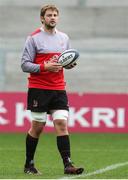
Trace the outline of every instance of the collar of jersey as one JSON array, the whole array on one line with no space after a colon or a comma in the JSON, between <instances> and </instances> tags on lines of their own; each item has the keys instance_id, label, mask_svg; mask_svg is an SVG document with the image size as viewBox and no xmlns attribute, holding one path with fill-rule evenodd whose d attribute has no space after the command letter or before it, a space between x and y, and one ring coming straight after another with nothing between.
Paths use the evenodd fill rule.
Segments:
<instances>
[{"instance_id":1,"label":"collar of jersey","mask_svg":"<svg viewBox=\"0 0 128 180\"><path fill-rule=\"evenodd\" d=\"M53 35L57 33L57 29L55 27L55 33L53 34L48 33L45 31L44 30L43 26L42 28L41 26L40 30L48 34Z\"/></svg>"}]
</instances>

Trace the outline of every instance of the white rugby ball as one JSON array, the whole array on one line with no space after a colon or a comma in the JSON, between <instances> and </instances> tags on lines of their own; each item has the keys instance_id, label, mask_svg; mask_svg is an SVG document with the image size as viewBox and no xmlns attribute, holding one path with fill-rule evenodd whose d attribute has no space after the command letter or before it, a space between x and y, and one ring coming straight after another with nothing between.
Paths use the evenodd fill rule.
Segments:
<instances>
[{"instance_id":1,"label":"white rugby ball","mask_svg":"<svg viewBox=\"0 0 128 180\"><path fill-rule=\"evenodd\" d=\"M58 63L60 63L64 68L69 67L67 66L73 64L78 60L79 56L79 52L75 49L70 49L66 50L60 55L58 59Z\"/></svg>"}]
</instances>

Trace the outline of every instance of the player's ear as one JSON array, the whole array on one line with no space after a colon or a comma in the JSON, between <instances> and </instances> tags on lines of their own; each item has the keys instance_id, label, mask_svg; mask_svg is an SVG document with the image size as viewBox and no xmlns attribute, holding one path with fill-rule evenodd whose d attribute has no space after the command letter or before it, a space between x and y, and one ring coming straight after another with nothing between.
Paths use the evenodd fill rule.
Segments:
<instances>
[{"instance_id":1,"label":"player's ear","mask_svg":"<svg viewBox=\"0 0 128 180\"><path fill-rule=\"evenodd\" d=\"M43 17L40 17L41 21L42 25L44 21Z\"/></svg>"}]
</instances>

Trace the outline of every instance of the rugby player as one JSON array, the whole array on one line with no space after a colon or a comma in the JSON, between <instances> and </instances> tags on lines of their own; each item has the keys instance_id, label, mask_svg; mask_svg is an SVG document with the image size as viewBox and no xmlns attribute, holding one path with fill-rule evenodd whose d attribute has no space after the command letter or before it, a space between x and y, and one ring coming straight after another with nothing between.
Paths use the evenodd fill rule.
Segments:
<instances>
[{"instance_id":1,"label":"rugby player","mask_svg":"<svg viewBox=\"0 0 128 180\"><path fill-rule=\"evenodd\" d=\"M64 174L81 174L85 169L81 167L75 167L72 163L71 159L70 144L69 134L68 129L67 122L69 114L68 100L65 88L64 74L62 66L57 62L59 55L65 50L70 48L69 38L66 34L59 31L56 28L59 16L59 12L58 8L54 5L46 5L41 8L40 17L42 24L41 28L38 29L31 34L26 40L22 56L21 65L23 72L29 73L28 82L27 110L30 110L32 118L31 128L30 128L26 137L26 159L24 167L24 173L31 174L40 174L39 170L35 167L34 160L34 156L40 135L43 130L46 123L47 114L51 114L57 138L56 140L58 149L62 159L64 166ZM68 68L75 67L72 66Z\"/></svg>"}]
</instances>

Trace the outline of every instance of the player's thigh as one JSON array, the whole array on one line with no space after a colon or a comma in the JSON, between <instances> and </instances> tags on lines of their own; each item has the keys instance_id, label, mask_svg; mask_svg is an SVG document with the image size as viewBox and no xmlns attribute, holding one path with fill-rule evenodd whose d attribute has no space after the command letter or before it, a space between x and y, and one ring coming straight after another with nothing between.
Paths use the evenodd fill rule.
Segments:
<instances>
[{"instance_id":1,"label":"player's thigh","mask_svg":"<svg viewBox=\"0 0 128 180\"><path fill-rule=\"evenodd\" d=\"M52 109L51 114L53 121L54 126L57 133L58 134L64 133L65 134L66 133L67 135L68 131L68 120L69 112L66 110L53 110Z\"/></svg>"},{"instance_id":2,"label":"player's thigh","mask_svg":"<svg viewBox=\"0 0 128 180\"><path fill-rule=\"evenodd\" d=\"M31 124L31 129L37 131L41 131L45 125L46 124L47 116L47 112L31 112L32 123Z\"/></svg>"}]
</instances>

